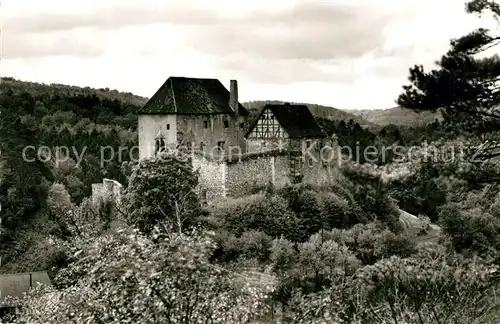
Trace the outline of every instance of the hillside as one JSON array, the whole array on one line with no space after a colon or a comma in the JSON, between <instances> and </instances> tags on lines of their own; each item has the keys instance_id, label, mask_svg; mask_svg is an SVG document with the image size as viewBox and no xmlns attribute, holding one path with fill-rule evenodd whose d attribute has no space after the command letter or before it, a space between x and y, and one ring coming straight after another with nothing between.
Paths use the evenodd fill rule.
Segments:
<instances>
[{"instance_id":1,"label":"hillside","mask_svg":"<svg viewBox=\"0 0 500 324\"><path fill-rule=\"evenodd\" d=\"M136 106L141 106L147 102L148 98L141 97L128 92L120 92L117 90L111 90L108 88L103 89L103 88L98 89L87 87L82 87L59 84L49 84L18 80L10 77L2 77L0 81L0 92L10 90L17 94L18 93L27 92L34 96L40 95L51 96L57 95L76 96L82 95L84 96L91 95L89 96L95 95L101 99L113 100L117 100L124 103Z\"/></svg>"},{"instance_id":2,"label":"hillside","mask_svg":"<svg viewBox=\"0 0 500 324\"><path fill-rule=\"evenodd\" d=\"M381 126L385 126L391 124L399 126L420 126L428 124L435 121L436 117L439 121L442 117L440 113L422 112L415 112L409 109L398 107L393 107L395 108L371 110L351 110L349 112L367 121Z\"/></svg>"},{"instance_id":3,"label":"hillside","mask_svg":"<svg viewBox=\"0 0 500 324\"><path fill-rule=\"evenodd\" d=\"M371 129L379 129L378 125L365 119L364 117L356 115L352 113L332 107L324 106L315 104L305 103L291 103L292 104L302 104L307 105L315 117L319 117L331 120L341 120L348 121L351 119L355 122L359 123L363 127ZM250 119L255 118L258 113L263 106L267 104L281 104L286 103L283 101L252 101L241 103L251 112Z\"/></svg>"},{"instance_id":4,"label":"hillside","mask_svg":"<svg viewBox=\"0 0 500 324\"><path fill-rule=\"evenodd\" d=\"M0 173L0 200L2 204L2 235L0 239L0 253L5 265L19 254L16 243L20 237L28 237L34 233L41 235L51 229L40 225L52 219L47 208L48 201L46 198L51 190L62 191L66 202L76 204L83 202L91 193L92 183L100 183L105 176L126 183L126 178L121 169L122 163L131 161L134 157L133 147L137 145L137 119L136 112L139 106L145 99L132 94L119 92L115 90L83 88L57 84L45 84L21 81L10 78L2 78L0 85L0 108L1 112L0 125L1 148L0 163L4 172ZM40 147L45 147L46 158L40 158ZM104 157L102 148L106 148L108 157Z\"/></svg>"}]
</instances>

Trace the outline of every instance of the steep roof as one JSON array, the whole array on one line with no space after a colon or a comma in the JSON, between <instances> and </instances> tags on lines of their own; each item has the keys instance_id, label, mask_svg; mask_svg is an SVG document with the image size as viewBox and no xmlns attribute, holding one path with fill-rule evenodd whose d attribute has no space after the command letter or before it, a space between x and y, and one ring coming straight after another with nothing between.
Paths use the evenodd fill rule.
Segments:
<instances>
[{"instance_id":1,"label":"steep roof","mask_svg":"<svg viewBox=\"0 0 500 324\"><path fill-rule=\"evenodd\" d=\"M51 282L48 276L47 272L33 272L29 273L2 274L0 274L0 290L1 294L0 299L0 307L10 306L4 302L5 297L9 296L17 298L21 298L25 292L26 292L32 287L36 287L37 283L41 283L45 285L51 285ZM30 278L30 273L31 275L31 281Z\"/></svg>"},{"instance_id":2,"label":"steep roof","mask_svg":"<svg viewBox=\"0 0 500 324\"><path fill-rule=\"evenodd\" d=\"M247 136L251 133L260 118L266 109L269 109L286 132L290 138L325 138L327 135L320 127L312 114L306 105L291 105L286 103L284 104L266 104L263 108L257 119L254 121L246 135Z\"/></svg>"},{"instance_id":3,"label":"steep roof","mask_svg":"<svg viewBox=\"0 0 500 324\"><path fill-rule=\"evenodd\" d=\"M230 93L219 80L215 79L189 78L185 77L169 77L165 82L142 108L139 109L138 114L235 114L229 103ZM239 103L239 114L243 116L248 116L249 112Z\"/></svg>"}]
</instances>

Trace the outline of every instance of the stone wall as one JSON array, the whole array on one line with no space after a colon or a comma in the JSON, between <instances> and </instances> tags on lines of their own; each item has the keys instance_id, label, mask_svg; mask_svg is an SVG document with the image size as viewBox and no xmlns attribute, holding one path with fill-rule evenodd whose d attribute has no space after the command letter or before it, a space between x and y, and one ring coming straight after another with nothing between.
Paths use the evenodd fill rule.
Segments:
<instances>
[{"instance_id":1,"label":"stone wall","mask_svg":"<svg viewBox=\"0 0 500 324\"><path fill-rule=\"evenodd\" d=\"M337 149L335 144L329 143L328 139L323 140L312 140L313 148L309 151L311 154L305 154L302 159L301 168L301 172L303 175L303 182L315 184L322 184L337 180L340 176L340 164ZM301 145L305 144L303 141ZM327 148L324 148L326 144Z\"/></svg>"},{"instance_id":2,"label":"stone wall","mask_svg":"<svg viewBox=\"0 0 500 324\"><path fill-rule=\"evenodd\" d=\"M226 197L226 190L225 181L227 165L225 161L216 161L198 154L193 154L192 159L193 169L199 171L199 183L196 190L202 198L202 200L205 199L209 202L216 200L222 199Z\"/></svg>"},{"instance_id":3,"label":"stone wall","mask_svg":"<svg viewBox=\"0 0 500 324\"><path fill-rule=\"evenodd\" d=\"M92 200L93 204L99 204L102 202L108 202L110 201L119 204L121 201L122 194L122 190L123 186L118 182L114 180L108 179L103 179L103 183L92 184Z\"/></svg>"},{"instance_id":4,"label":"stone wall","mask_svg":"<svg viewBox=\"0 0 500 324\"><path fill-rule=\"evenodd\" d=\"M270 182L276 187L282 187L292 182L290 162L291 157L303 161L298 168L298 172L303 175L302 182L316 184L328 183L338 178L339 170L335 163L325 164L319 160L309 164L299 156L299 152L267 152L261 153L244 154L238 158L233 157L215 158L198 154L193 154L193 168L200 171L199 186L196 190L210 202L228 197L240 197L254 193L265 188Z\"/></svg>"},{"instance_id":5,"label":"stone wall","mask_svg":"<svg viewBox=\"0 0 500 324\"><path fill-rule=\"evenodd\" d=\"M274 175L274 183L275 187L282 187L291 182L290 173L290 158L287 156L276 156L274 159L274 170L275 168Z\"/></svg>"},{"instance_id":6,"label":"stone wall","mask_svg":"<svg viewBox=\"0 0 500 324\"><path fill-rule=\"evenodd\" d=\"M257 188L262 188L274 180L274 157L262 157L239 161L228 164L226 183L228 195L232 197L241 197L252 193Z\"/></svg>"},{"instance_id":7,"label":"stone wall","mask_svg":"<svg viewBox=\"0 0 500 324\"><path fill-rule=\"evenodd\" d=\"M177 131L181 133L180 135L186 143L190 142L198 151L201 147L203 141L203 151L208 152L217 147L218 141L225 141L224 150L232 146L236 146L240 147L243 153L246 149L244 145L244 129L240 125L245 122L245 117L237 117L227 114L217 114L215 115L204 115L200 116L192 115L179 115L177 122ZM227 129L224 124L226 121L228 125ZM205 129L205 121L207 125Z\"/></svg>"},{"instance_id":8,"label":"stone wall","mask_svg":"<svg viewBox=\"0 0 500 324\"><path fill-rule=\"evenodd\" d=\"M226 151L230 147L239 147L242 154L246 151L246 146L244 138L244 128L241 127L247 119L242 116L237 117L229 114L217 114L215 115L139 115L138 122L139 146L139 159L142 159L154 156L155 144L155 140L157 135L160 130L165 138L165 142L169 148L175 148L179 144L186 145L189 143L194 149L199 150L203 141L203 151L208 152L216 148L219 141L224 141ZM225 125L225 120L228 124L226 129ZM205 129L205 121L208 125Z\"/></svg>"}]
</instances>

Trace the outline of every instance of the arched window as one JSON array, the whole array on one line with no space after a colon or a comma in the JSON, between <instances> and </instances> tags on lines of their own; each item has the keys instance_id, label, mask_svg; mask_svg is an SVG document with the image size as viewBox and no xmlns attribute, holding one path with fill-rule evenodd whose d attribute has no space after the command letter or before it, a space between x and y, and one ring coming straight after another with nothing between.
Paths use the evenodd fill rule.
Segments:
<instances>
[{"instance_id":1,"label":"arched window","mask_svg":"<svg viewBox=\"0 0 500 324\"><path fill-rule=\"evenodd\" d=\"M166 150L166 146L165 139L161 131L160 129L155 139L155 155Z\"/></svg>"}]
</instances>

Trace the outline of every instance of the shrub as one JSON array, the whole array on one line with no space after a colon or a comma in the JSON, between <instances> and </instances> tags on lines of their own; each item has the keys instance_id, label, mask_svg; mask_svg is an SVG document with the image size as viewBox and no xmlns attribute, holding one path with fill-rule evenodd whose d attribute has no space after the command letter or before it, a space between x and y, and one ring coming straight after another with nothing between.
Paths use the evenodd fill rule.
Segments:
<instances>
[{"instance_id":1,"label":"shrub","mask_svg":"<svg viewBox=\"0 0 500 324\"><path fill-rule=\"evenodd\" d=\"M442 254L436 251L437 253L402 259L397 256L382 260L373 265L360 268L353 277L320 293L297 297L294 323L377 323L381 324L392 323L498 323L498 301L495 297L495 290L498 289L497 268L479 261L461 261L446 253Z\"/></svg>"},{"instance_id":2,"label":"shrub","mask_svg":"<svg viewBox=\"0 0 500 324\"><path fill-rule=\"evenodd\" d=\"M372 264L382 259L395 255L402 257L407 257L417 252L416 247L415 238L406 234L396 234L389 230L379 223L370 223L368 224L359 224L348 230L335 230L326 234L327 239L333 239L348 246L353 251L357 258L367 265Z\"/></svg>"},{"instance_id":3,"label":"shrub","mask_svg":"<svg viewBox=\"0 0 500 324\"><path fill-rule=\"evenodd\" d=\"M213 208L212 215L215 219L220 219L222 228L229 231L239 237L245 232L252 230L263 232L271 237L278 237L282 236L294 240L297 235L297 219L290 211L285 200L278 196L274 195L268 196L260 194L237 199L229 199L220 203Z\"/></svg>"},{"instance_id":4,"label":"shrub","mask_svg":"<svg viewBox=\"0 0 500 324\"><path fill-rule=\"evenodd\" d=\"M74 252L74 261L66 270L59 273L55 281L64 284L59 291L51 291L35 290L26 297L18 317L19 323L125 323L246 323L255 316L268 312L265 303L267 288L248 282L241 282L241 278L210 263L208 259L213 249L213 241L196 233L191 237L176 234L167 236L160 243L156 244L136 231L120 231L106 234L98 238L82 240Z\"/></svg>"},{"instance_id":5,"label":"shrub","mask_svg":"<svg viewBox=\"0 0 500 324\"><path fill-rule=\"evenodd\" d=\"M475 209L467 211L462 210L459 204L455 203L451 203L442 207L440 213L440 222L443 232L449 236L456 251L468 254L478 254L484 256L497 256L500 249L500 220L489 213L484 212L479 209Z\"/></svg>"},{"instance_id":6,"label":"shrub","mask_svg":"<svg viewBox=\"0 0 500 324\"><path fill-rule=\"evenodd\" d=\"M243 233L239 239L239 245L241 249L241 253L244 258L249 259L256 259L261 262L269 261L268 260L270 253L270 249L272 245L272 238L262 232L252 230Z\"/></svg>"},{"instance_id":7,"label":"shrub","mask_svg":"<svg viewBox=\"0 0 500 324\"><path fill-rule=\"evenodd\" d=\"M129 183L124 200L125 209L131 224L136 225L143 231L148 232L160 221L167 222L174 225L180 231L185 230L194 225L202 207L194 190L198 183L198 175L194 172L188 157L180 153L165 153L157 157L143 160L133 168L133 172L129 179Z\"/></svg>"}]
</instances>

